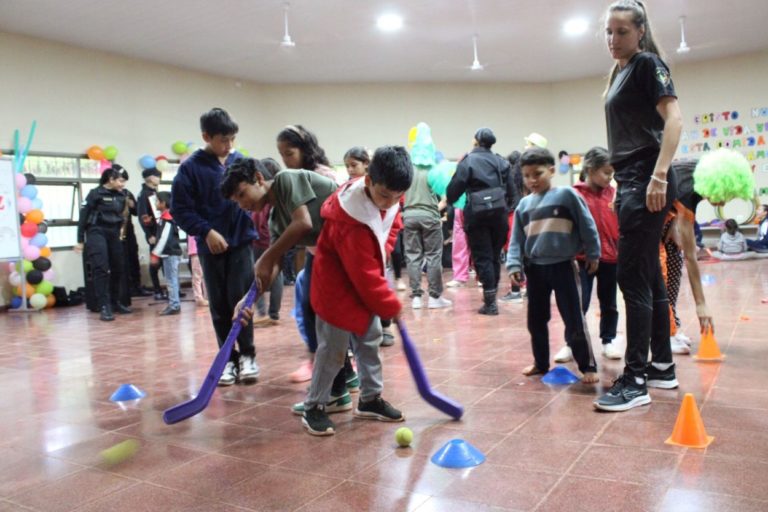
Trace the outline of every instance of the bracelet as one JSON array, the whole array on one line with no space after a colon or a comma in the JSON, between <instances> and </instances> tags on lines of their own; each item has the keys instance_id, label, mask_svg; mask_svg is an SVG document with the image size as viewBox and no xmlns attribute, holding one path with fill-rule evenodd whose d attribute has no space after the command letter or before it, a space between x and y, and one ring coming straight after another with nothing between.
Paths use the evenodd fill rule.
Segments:
<instances>
[{"instance_id":1,"label":"bracelet","mask_svg":"<svg viewBox=\"0 0 768 512\"><path fill-rule=\"evenodd\" d=\"M652 174L651 177L651 179L656 181L662 184L667 185L669 181L663 180Z\"/></svg>"}]
</instances>

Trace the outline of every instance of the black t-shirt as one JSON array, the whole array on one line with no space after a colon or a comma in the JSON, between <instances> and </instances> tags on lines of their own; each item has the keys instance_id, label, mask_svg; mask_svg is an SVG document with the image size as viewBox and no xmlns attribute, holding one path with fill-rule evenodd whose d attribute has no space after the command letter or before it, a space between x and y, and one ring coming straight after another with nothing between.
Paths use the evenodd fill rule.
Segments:
<instances>
[{"instance_id":1,"label":"black t-shirt","mask_svg":"<svg viewBox=\"0 0 768 512\"><path fill-rule=\"evenodd\" d=\"M677 184L677 202L685 208L688 212L678 211L678 213L683 214L693 215L692 221L694 220L697 206L702 199L702 196L695 192L693 175L697 162L696 160L677 160L672 163L672 167L675 173ZM679 207L676 203L675 207L679 210Z\"/></svg>"},{"instance_id":2,"label":"black t-shirt","mask_svg":"<svg viewBox=\"0 0 768 512\"><path fill-rule=\"evenodd\" d=\"M611 157L611 164L616 165L625 162L633 156L640 154L646 155L654 150L658 153L661 143L664 121L655 108L662 97L677 97L674 88L667 65L655 54L647 52L641 52L632 57L625 68L618 72L606 96L605 108L608 136L608 146Z\"/></svg>"}]
</instances>

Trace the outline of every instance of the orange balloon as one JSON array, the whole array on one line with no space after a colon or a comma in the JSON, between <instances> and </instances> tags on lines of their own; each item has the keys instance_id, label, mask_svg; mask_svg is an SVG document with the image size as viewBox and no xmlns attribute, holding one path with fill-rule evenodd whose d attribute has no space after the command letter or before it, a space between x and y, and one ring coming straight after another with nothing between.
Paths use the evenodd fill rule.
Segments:
<instances>
[{"instance_id":1,"label":"orange balloon","mask_svg":"<svg viewBox=\"0 0 768 512\"><path fill-rule=\"evenodd\" d=\"M581 155L575 154L570 156L570 164L573 165L578 165L581 161Z\"/></svg>"},{"instance_id":2,"label":"orange balloon","mask_svg":"<svg viewBox=\"0 0 768 512\"><path fill-rule=\"evenodd\" d=\"M50 258L50 257L52 253L51 249L48 247L44 247L40 249L40 255L41 257Z\"/></svg>"},{"instance_id":3,"label":"orange balloon","mask_svg":"<svg viewBox=\"0 0 768 512\"><path fill-rule=\"evenodd\" d=\"M86 153L90 160L101 160L105 159L103 149L97 145L93 145L87 149Z\"/></svg>"},{"instance_id":4,"label":"orange balloon","mask_svg":"<svg viewBox=\"0 0 768 512\"><path fill-rule=\"evenodd\" d=\"M46 308L51 308L55 306L56 300L55 295L51 294L46 297Z\"/></svg>"},{"instance_id":5,"label":"orange balloon","mask_svg":"<svg viewBox=\"0 0 768 512\"><path fill-rule=\"evenodd\" d=\"M32 223L36 224L40 224L44 219L44 215L42 211L38 209L30 210L25 216L25 220Z\"/></svg>"},{"instance_id":6,"label":"orange balloon","mask_svg":"<svg viewBox=\"0 0 768 512\"><path fill-rule=\"evenodd\" d=\"M26 284L25 293L26 297L28 298L35 294L35 287L28 283ZM14 288L14 292L16 296L21 296L22 294L20 286L18 286Z\"/></svg>"}]
</instances>

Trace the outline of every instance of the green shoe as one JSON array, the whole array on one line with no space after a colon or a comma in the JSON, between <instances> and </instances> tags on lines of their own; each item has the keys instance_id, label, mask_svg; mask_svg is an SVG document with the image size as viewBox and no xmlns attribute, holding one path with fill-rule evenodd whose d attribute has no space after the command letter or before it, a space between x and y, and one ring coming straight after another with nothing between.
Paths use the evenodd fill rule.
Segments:
<instances>
[{"instance_id":1,"label":"green shoe","mask_svg":"<svg viewBox=\"0 0 768 512\"><path fill-rule=\"evenodd\" d=\"M354 371L346 376L346 385L348 393L355 393L359 392L360 384L360 380L357 373L358 372L354 372Z\"/></svg>"},{"instance_id":2,"label":"green shoe","mask_svg":"<svg viewBox=\"0 0 768 512\"><path fill-rule=\"evenodd\" d=\"M353 406L351 396L347 390L343 395L336 397L332 395L325 408L325 412L329 414L347 411L351 410ZM298 415L303 415L305 411L304 402L298 402L292 406L292 413Z\"/></svg>"}]
</instances>

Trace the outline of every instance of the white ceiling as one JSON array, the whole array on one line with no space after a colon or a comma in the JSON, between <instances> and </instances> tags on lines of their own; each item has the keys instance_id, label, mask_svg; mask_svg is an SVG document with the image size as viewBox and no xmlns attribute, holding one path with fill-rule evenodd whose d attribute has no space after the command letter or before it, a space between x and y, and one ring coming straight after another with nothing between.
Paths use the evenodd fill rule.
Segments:
<instances>
[{"instance_id":1,"label":"white ceiling","mask_svg":"<svg viewBox=\"0 0 768 512\"><path fill-rule=\"evenodd\" d=\"M283 0L0 0L0 30L233 78L270 83L395 82L542 82L567 80L604 74L611 64L602 37L600 19L610 0L291 0L289 14L290 34L297 45L288 51L278 45L283 36ZM767 49L766 0L647 0L654 31L672 63L697 61ZM375 27L376 18L384 12L397 12L404 17L404 28L396 33L380 33ZM574 15L590 19L590 31L577 39L562 34L562 23ZM686 15L686 40L693 50L682 56L674 52L680 41L678 17ZM486 67L482 72L472 72L472 34L478 34L479 58Z\"/></svg>"}]
</instances>

